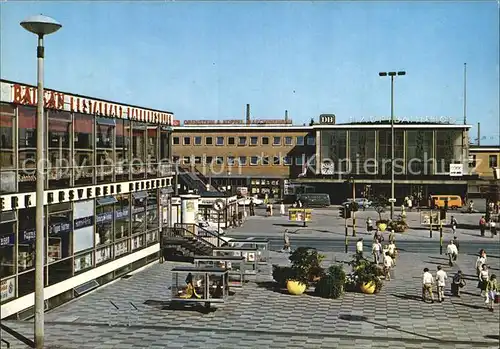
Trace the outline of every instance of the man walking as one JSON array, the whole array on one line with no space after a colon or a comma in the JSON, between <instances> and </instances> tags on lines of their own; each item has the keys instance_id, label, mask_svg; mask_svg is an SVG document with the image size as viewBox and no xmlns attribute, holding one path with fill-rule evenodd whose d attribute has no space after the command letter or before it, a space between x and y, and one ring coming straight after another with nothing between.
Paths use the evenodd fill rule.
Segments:
<instances>
[{"instance_id":1,"label":"man walking","mask_svg":"<svg viewBox=\"0 0 500 349\"><path fill-rule=\"evenodd\" d=\"M255 204L253 198L250 201L249 208L250 212L250 216L254 216L255 214Z\"/></svg>"},{"instance_id":2,"label":"man walking","mask_svg":"<svg viewBox=\"0 0 500 349\"><path fill-rule=\"evenodd\" d=\"M443 271L441 266L437 267L436 279L437 287L438 299L439 303L444 301L444 296L445 282L447 278L447 274L444 270Z\"/></svg>"},{"instance_id":3,"label":"man walking","mask_svg":"<svg viewBox=\"0 0 500 349\"><path fill-rule=\"evenodd\" d=\"M449 265L453 267L454 261L456 261L458 254L458 250L456 246L455 245L453 240L451 240L448 245L447 248L447 253L449 260Z\"/></svg>"},{"instance_id":4,"label":"man walking","mask_svg":"<svg viewBox=\"0 0 500 349\"><path fill-rule=\"evenodd\" d=\"M452 231L455 236L456 232L456 231L458 223L456 219L455 220L454 216L451 216L451 220L450 223L452 230Z\"/></svg>"},{"instance_id":5,"label":"man walking","mask_svg":"<svg viewBox=\"0 0 500 349\"><path fill-rule=\"evenodd\" d=\"M432 286L434 283L434 279L428 268L424 268L424 271L422 281L422 299L425 303L426 299L426 295L428 294L429 295L431 299L431 303L434 303L434 299L432 290Z\"/></svg>"},{"instance_id":6,"label":"man walking","mask_svg":"<svg viewBox=\"0 0 500 349\"><path fill-rule=\"evenodd\" d=\"M486 222L485 216L482 216L479 221L479 225L480 231L481 236L483 237L485 236Z\"/></svg>"},{"instance_id":7,"label":"man walking","mask_svg":"<svg viewBox=\"0 0 500 349\"><path fill-rule=\"evenodd\" d=\"M451 291L451 292L453 296L460 297L460 289L466 286L466 281L461 270L459 270L454 276L452 280Z\"/></svg>"},{"instance_id":8,"label":"man walking","mask_svg":"<svg viewBox=\"0 0 500 349\"><path fill-rule=\"evenodd\" d=\"M383 260L384 267L385 279L386 281L390 281L391 279L391 270L393 266L393 260L390 255L389 252L386 252L384 258L384 262Z\"/></svg>"},{"instance_id":9,"label":"man walking","mask_svg":"<svg viewBox=\"0 0 500 349\"><path fill-rule=\"evenodd\" d=\"M289 237L288 229L285 229L284 236L284 244L283 251L286 252L291 252L290 238Z\"/></svg>"},{"instance_id":10,"label":"man walking","mask_svg":"<svg viewBox=\"0 0 500 349\"><path fill-rule=\"evenodd\" d=\"M362 259L363 257L363 238L359 238L356 244L356 255L358 259Z\"/></svg>"}]
</instances>

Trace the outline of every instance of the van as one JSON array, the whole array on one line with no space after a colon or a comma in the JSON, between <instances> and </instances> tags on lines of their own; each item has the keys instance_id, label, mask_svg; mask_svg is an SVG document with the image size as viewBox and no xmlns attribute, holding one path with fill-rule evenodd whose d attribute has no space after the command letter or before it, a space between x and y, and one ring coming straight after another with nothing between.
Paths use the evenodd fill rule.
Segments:
<instances>
[{"instance_id":1,"label":"van","mask_svg":"<svg viewBox=\"0 0 500 349\"><path fill-rule=\"evenodd\" d=\"M301 201L304 207L326 207L331 205L330 197L328 194L324 193L308 193L304 194L298 194L296 199Z\"/></svg>"},{"instance_id":2,"label":"van","mask_svg":"<svg viewBox=\"0 0 500 349\"><path fill-rule=\"evenodd\" d=\"M444 208L445 206L445 200L448 200L448 208L451 209L455 209L462 208L463 206L462 198L460 196L456 195L431 195L431 200L435 201L436 208Z\"/></svg>"}]
</instances>

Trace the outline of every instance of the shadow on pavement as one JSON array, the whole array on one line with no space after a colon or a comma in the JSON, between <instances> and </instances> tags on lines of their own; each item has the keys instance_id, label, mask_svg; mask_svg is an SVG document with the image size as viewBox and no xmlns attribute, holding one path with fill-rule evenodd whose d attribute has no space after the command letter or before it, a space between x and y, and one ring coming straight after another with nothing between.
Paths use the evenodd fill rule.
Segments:
<instances>
[{"instance_id":1,"label":"shadow on pavement","mask_svg":"<svg viewBox=\"0 0 500 349\"><path fill-rule=\"evenodd\" d=\"M426 261L422 263L429 264L440 265L444 267L447 267L448 265L448 263L442 263L434 261Z\"/></svg>"},{"instance_id":2,"label":"shadow on pavement","mask_svg":"<svg viewBox=\"0 0 500 349\"><path fill-rule=\"evenodd\" d=\"M263 288L267 290L279 293L285 294L289 294L286 288L280 288L276 282L272 281L266 281L264 282L258 282L256 283L259 288Z\"/></svg>"},{"instance_id":3,"label":"shadow on pavement","mask_svg":"<svg viewBox=\"0 0 500 349\"><path fill-rule=\"evenodd\" d=\"M460 294L463 294L476 297L481 297L482 299L482 296L476 293L467 292L465 291L461 291Z\"/></svg>"},{"instance_id":4,"label":"shadow on pavement","mask_svg":"<svg viewBox=\"0 0 500 349\"><path fill-rule=\"evenodd\" d=\"M441 260L448 261L448 258L440 257L432 256L428 256L428 258Z\"/></svg>"},{"instance_id":5,"label":"shadow on pavement","mask_svg":"<svg viewBox=\"0 0 500 349\"><path fill-rule=\"evenodd\" d=\"M273 223L273 226L290 227L302 227L303 225L304 224L292 223Z\"/></svg>"},{"instance_id":6,"label":"shadow on pavement","mask_svg":"<svg viewBox=\"0 0 500 349\"><path fill-rule=\"evenodd\" d=\"M485 338L489 339L500 340L500 335L488 335L484 336Z\"/></svg>"},{"instance_id":7,"label":"shadow on pavement","mask_svg":"<svg viewBox=\"0 0 500 349\"><path fill-rule=\"evenodd\" d=\"M165 301L157 300L146 300L143 304L150 306L159 310L173 310L188 311L197 312L203 314L208 314L216 311L216 308L208 308L204 307L201 303L194 302L189 304L182 304L178 302Z\"/></svg>"},{"instance_id":8,"label":"shadow on pavement","mask_svg":"<svg viewBox=\"0 0 500 349\"><path fill-rule=\"evenodd\" d=\"M463 303L454 302L453 304L458 305L459 305L469 308L478 310L481 309L487 309L487 307L483 306L469 304Z\"/></svg>"},{"instance_id":9,"label":"shadow on pavement","mask_svg":"<svg viewBox=\"0 0 500 349\"><path fill-rule=\"evenodd\" d=\"M422 302L422 298L421 296L405 294L390 294L393 296L402 299L412 300Z\"/></svg>"}]
</instances>

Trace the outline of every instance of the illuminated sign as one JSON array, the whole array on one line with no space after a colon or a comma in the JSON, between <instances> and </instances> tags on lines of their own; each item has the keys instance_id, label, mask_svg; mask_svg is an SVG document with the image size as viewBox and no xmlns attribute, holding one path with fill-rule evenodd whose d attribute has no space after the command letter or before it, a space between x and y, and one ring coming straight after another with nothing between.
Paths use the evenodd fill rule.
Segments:
<instances>
[{"instance_id":1,"label":"illuminated sign","mask_svg":"<svg viewBox=\"0 0 500 349\"><path fill-rule=\"evenodd\" d=\"M169 113L128 106L120 104L78 96L70 95L60 92L52 90L44 90L44 104L45 108L93 115L103 117L126 119L159 124L174 125L173 114ZM22 105L37 106L37 88L32 86L8 83L1 81L1 100L11 103Z\"/></svg>"},{"instance_id":2,"label":"illuminated sign","mask_svg":"<svg viewBox=\"0 0 500 349\"><path fill-rule=\"evenodd\" d=\"M320 124L334 125L336 122L336 118L335 114L321 114L320 117Z\"/></svg>"}]
</instances>

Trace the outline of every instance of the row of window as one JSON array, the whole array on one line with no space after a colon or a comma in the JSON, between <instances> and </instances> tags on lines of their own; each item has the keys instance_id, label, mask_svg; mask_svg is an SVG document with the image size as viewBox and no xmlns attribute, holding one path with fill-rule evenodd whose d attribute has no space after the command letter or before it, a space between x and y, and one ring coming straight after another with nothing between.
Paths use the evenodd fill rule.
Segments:
<instances>
[{"instance_id":1,"label":"row of window","mask_svg":"<svg viewBox=\"0 0 500 349\"><path fill-rule=\"evenodd\" d=\"M237 137L231 136L226 137L222 136L213 137L211 136L205 136L205 141L203 144L203 136L185 136L182 137L183 145L216 145L220 146L227 145L249 146L267 145L282 146L280 145L290 146L294 145L298 146L302 146L306 145L311 146L315 146L315 137L311 136L295 136L295 145L292 136L283 136L285 137L277 136L272 137L262 136L263 137L253 136L241 136ZM173 145L181 145L181 137L175 136L173 139ZM259 137L261 142L259 144ZM213 142L215 137L215 143Z\"/></svg>"},{"instance_id":2,"label":"row of window","mask_svg":"<svg viewBox=\"0 0 500 349\"><path fill-rule=\"evenodd\" d=\"M498 155L489 155L488 162L489 168L497 168L498 166ZM477 159L476 154L471 154L473 155L470 155L469 167L476 167L476 165Z\"/></svg>"},{"instance_id":3,"label":"row of window","mask_svg":"<svg viewBox=\"0 0 500 349\"><path fill-rule=\"evenodd\" d=\"M307 158L304 156L298 156L294 157L288 156L252 156L248 157L244 156L229 156L225 157L221 156L206 156L203 158L199 156L191 156L193 157L186 156L181 158L174 156L173 159L174 162L179 161L184 164L202 164L209 165L213 164L222 165L226 164L230 166L261 165L273 165L277 166L281 165L285 165L289 166L293 165L302 166L306 161L311 165L315 165L315 156L311 156Z\"/></svg>"}]
</instances>

